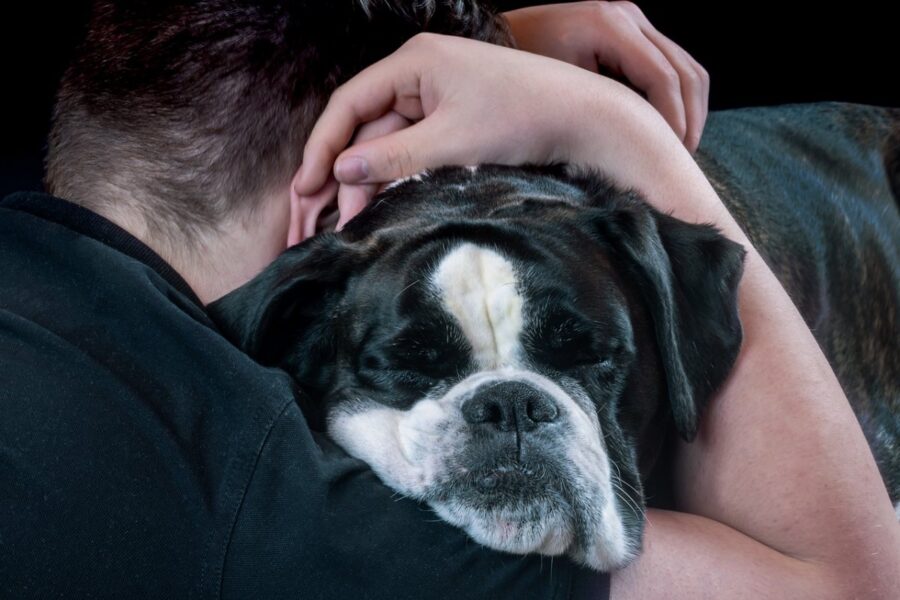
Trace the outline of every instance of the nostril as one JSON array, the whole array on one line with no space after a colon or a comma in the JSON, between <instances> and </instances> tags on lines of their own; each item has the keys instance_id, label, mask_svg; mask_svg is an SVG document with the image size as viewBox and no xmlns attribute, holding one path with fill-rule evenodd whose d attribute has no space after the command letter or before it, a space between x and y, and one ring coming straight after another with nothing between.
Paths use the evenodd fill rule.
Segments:
<instances>
[{"instance_id":1,"label":"nostril","mask_svg":"<svg viewBox=\"0 0 900 600\"><path fill-rule=\"evenodd\" d=\"M480 423L492 423L499 424L504 418L504 412L501 407L499 399L489 395L483 394L479 394L464 403L462 409L464 417L466 421L473 424Z\"/></svg>"},{"instance_id":2,"label":"nostril","mask_svg":"<svg viewBox=\"0 0 900 600\"><path fill-rule=\"evenodd\" d=\"M494 401L495 402L488 402L484 412L485 412L483 422L494 423L500 423L504 417L503 412L498 402Z\"/></svg>"},{"instance_id":3,"label":"nostril","mask_svg":"<svg viewBox=\"0 0 900 600\"><path fill-rule=\"evenodd\" d=\"M555 404L549 399L541 395L537 395L527 400L526 414L533 422L552 422L558 417L558 410Z\"/></svg>"}]
</instances>

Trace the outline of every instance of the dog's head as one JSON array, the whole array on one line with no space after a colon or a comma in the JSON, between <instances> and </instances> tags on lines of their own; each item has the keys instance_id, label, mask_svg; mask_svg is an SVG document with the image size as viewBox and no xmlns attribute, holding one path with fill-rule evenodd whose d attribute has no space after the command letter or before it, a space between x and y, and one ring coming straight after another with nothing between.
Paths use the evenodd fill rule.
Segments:
<instances>
[{"instance_id":1,"label":"dog's head","mask_svg":"<svg viewBox=\"0 0 900 600\"><path fill-rule=\"evenodd\" d=\"M211 311L228 335L258 361L287 369L314 400L311 415L351 454L369 463L385 483L406 495L426 502L441 516L489 547L519 553L568 554L584 564L603 570L620 567L639 551L643 522L641 443L661 420L672 420L683 438L693 439L704 402L728 374L742 339L735 301L744 251L709 227L687 224L656 212L633 194L616 189L597 174L569 174L562 168L493 167L444 169L391 187L340 234L324 234L286 252L259 277L214 305Z\"/></svg>"}]
</instances>

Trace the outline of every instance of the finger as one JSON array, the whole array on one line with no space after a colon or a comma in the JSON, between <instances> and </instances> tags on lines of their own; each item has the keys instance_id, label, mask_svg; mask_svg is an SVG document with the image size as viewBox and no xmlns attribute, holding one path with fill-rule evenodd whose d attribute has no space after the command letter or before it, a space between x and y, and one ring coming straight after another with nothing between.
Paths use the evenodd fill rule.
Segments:
<instances>
[{"instance_id":1,"label":"finger","mask_svg":"<svg viewBox=\"0 0 900 600\"><path fill-rule=\"evenodd\" d=\"M339 216L336 226L337 231L342 229L344 225L365 207L379 191L379 184L362 184L358 185L342 184L338 188L337 201ZM357 131L353 139L354 144L370 141L395 132L410 126L411 121L394 111L389 112L375 120L364 124Z\"/></svg>"},{"instance_id":2,"label":"finger","mask_svg":"<svg viewBox=\"0 0 900 600\"><path fill-rule=\"evenodd\" d=\"M697 139L697 148L702 138L702 134L705 127L709 112L710 82L710 77L708 72L701 64L694 60L695 69L697 72L702 84L702 89L701 93L703 100L702 118L700 124L700 128Z\"/></svg>"},{"instance_id":3,"label":"finger","mask_svg":"<svg viewBox=\"0 0 900 600\"><path fill-rule=\"evenodd\" d=\"M369 122L360 127L352 140L352 144L355 145L385 136L410 126L413 122L394 111L389 111L388 113L379 118L374 121ZM341 173L345 172L343 168L337 168ZM369 194L370 199L375 194Z\"/></svg>"},{"instance_id":4,"label":"finger","mask_svg":"<svg viewBox=\"0 0 900 600\"><path fill-rule=\"evenodd\" d=\"M358 126L381 116L391 109L408 119L415 120L422 118L421 102L419 98L419 78L418 63L410 57L412 53L398 51L365 69L335 91L309 136L304 149L303 160L296 186L300 195L309 194L323 185L331 172L334 159L347 145Z\"/></svg>"},{"instance_id":5,"label":"finger","mask_svg":"<svg viewBox=\"0 0 900 600\"><path fill-rule=\"evenodd\" d=\"M366 184L356 185L340 184L338 192L338 202L339 218L336 226L336 230L341 230L345 225L349 221L362 211L371 201L378 192L379 184Z\"/></svg>"},{"instance_id":6,"label":"finger","mask_svg":"<svg viewBox=\"0 0 900 600\"><path fill-rule=\"evenodd\" d=\"M366 164L367 176L360 182L352 178L346 178L348 183L379 183L391 181L416 174L426 169L446 164L455 164L461 162L455 151L456 144L436 144L434 140L446 140L450 138L442 133L440 113L437 111L430 117L411 126L382 137L352 146L338 156L335 169L336 177L342 184L344 171L341 166L347 161L360 161Z\"/></svg>"},{"instance_id":7,"label":"finger","mask_svg":"<svg viewBox=\"0 0 900 600\"><path fill-rule=\"evenodd\" d=\"M400 130L411 125L412 121L392 110L373 121L368 122L359 127L351 142L355 144L368 141Z\"/></svg>"},{"instance_id":8,"label":"finger","mask_svg":"<svg viewBox=\"0 0 900 600\"><path fill-rule=\"evenodd\" d=\"M649 27L642 27L642 31L659 49L666 57L678 72L681 85L681 92L685 109L686 123L686 134L684 140L685 145L692 153L698 147L708 113L709 78L705 70L683 49L647 23Z\"/></svg>"},{"instance_id":9,"label":"finger","mask_svg":"<svg viewBox=\"0 0 900 600\"><path fill-rule=\"evenodd\" d=\"M604 46L598 49L596 57L600 65L608 65L620 72L646 95L647 99L660 113L683 142L686 130L686 117L679 74L659 48L645 36L638 25L619 29L617 38L608 40Z\"/></svg>"}]
</instances>

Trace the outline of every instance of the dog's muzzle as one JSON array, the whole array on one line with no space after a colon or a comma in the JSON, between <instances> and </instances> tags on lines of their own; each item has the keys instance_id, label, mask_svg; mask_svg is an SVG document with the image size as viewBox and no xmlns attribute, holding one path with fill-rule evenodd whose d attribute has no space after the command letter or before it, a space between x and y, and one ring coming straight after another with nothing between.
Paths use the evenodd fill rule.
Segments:
<instances>
[{"instance_id":1,"label":"dog's muzzle","mask_svg":"<svg viewBox=\"0 0 900 600\"><path fill-rule=\"evenodd\" d=\"M539 552L550 555L568 552L593 568L610 569L625 563L634 551L624 529L611 478L610 464L596 412L586 393L573 383L565 387L536 372L508 367L474 374L413 404L407 411L361 400L330 416L331 434L353 454L369 463L386 482L403 493L426 502L444 519L466 530L477 541L494 548L517 553Z\"/></svg>"}]
</instances>

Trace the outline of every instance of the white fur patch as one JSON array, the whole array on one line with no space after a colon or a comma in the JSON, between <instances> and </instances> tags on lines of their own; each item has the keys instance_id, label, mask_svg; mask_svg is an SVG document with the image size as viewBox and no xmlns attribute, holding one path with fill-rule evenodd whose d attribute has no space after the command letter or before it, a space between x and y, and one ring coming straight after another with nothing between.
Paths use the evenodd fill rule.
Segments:
<instances>
[{"instance_id":1,"label":"white fur patch","mask_svg":"<svg viewBox=\"0 0 900 600\"><path fill-rule=\"evenodd\" d=\"M898 502L895 506L895 512L898 519L899 521L900 519L900 501L898 501Z\"/></svg>"},{"instance_id":2,"label":"white fur patch","mask_svg":"<svg viewBox=\"0 0 900 600\"><path fill-rule=\"evenodd\" d=\"M402 184L407 182L412 181L420 182L430 175L430 170L425 170L416 174L409 176L397 179L386 185L383 191L392 189Z\"/></svg>"},{"instance_id":3,"label":"white fur patch","mask_svg":"<svg viewBox=\"0 0 900 600\"><path fill-rule=\"evenodd\" d=\"M472 347L476 364L483 369L493 369L516 364L520 353L520 336L523 324L522 313L522 299L517 288L517 279L512 263L496 251L469 243L464 243L450 252L440 263L431 280L449 313L455 318Z\"/></svg>"},{"instance_id":4,"label":"white fur patch","mask_svg":"<svg viewBox=\"0 0 900 600\"><path fill-rule=\"evenodd\" d=\"M441 399L422 399L407 412L383 406L368 407L359 412L339 412L329 417L329 434L350 454L367 462L386 484L407 496L421 499L439 479L445 467L443 454L433 449L453 447L460 442L458 420L455 415Z\"/></svg>"},{"instance_id":5,"label":"white fur patch","mask_svg":"<svg viewBox=\"0 0 900 600\"><path fill-rule=\"evenodd\" d=\"M616 496L612 486L610 463L602 437L599 444L591 442L600 428L596 410L585 410L585 419L575 420L572 443L567 446L569 463L574 467L572 476L578 483L581 518L587 521L588 528L597 533L578 558L585 564L599 570L610 570L616 568L637 554L637 549L633 548L626 535L623 522L615 501ZM592 406L591 400L584 393L575 393L575 399L580 406Z\"/></svg>"}]
</instances>

